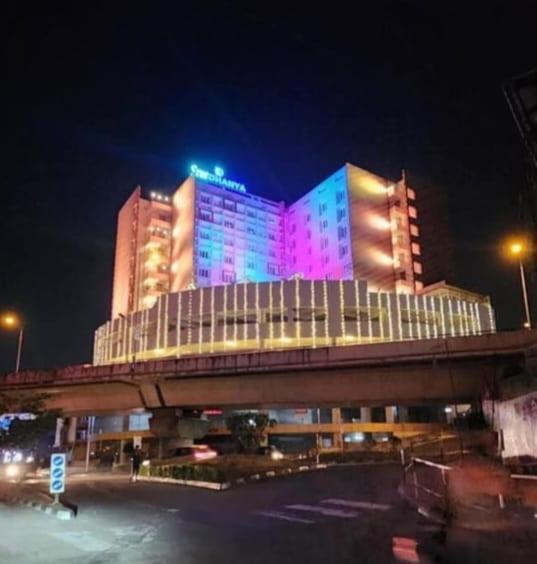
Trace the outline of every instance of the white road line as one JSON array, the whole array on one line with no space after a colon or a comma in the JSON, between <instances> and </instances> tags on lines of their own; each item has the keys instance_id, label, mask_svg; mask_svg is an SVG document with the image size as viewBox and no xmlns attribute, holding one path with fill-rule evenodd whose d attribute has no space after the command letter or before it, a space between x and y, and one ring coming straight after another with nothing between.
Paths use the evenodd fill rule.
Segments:
<instances>
[{"instance_id":1,"label":"white road line","mask_svg":"<svg viewBox=\"0 0 537 564\"><path fill-rule=\"evenodd\" d=\"M305 524L312 524L316 521L306 519L302 519L297 517L293 517L280 512L274 511L257 511L256 514L264 516L288 521L297 522Z\"/></svg>"},{"instance_id":2,"label":"white road line","mask_svg":"<svg viewBox=\"0 0 537 564\"><path fill-rule=\"evenodd\" d=\"M385 511L391 508L390 505L374 503L370 502L357 501L341 499L328 499L320 501L322 503L338 505L346 507L350 507L358 509L368 509Z\"/></svg>"},{"instance_id":3,"label":"white road line","mask_svg":"<svg viewBox=\"0 0 537 564\"><path fill-rule=\"evenodd\" d=\"M89 552L102 552L108 550L113 546L111 543L97 539L88 532L62 532L58 533L52 533L52 536L77 548L82 551Z\"/></svg>"},{"instance_id":4,"label":"white road line","mask_svg":"<svg viewBox=\"0 0 537 564\"><path fill-rule=\"evenodd\" d=\"M320 506L316 506L303 504L286 505L285 507L288 509L292 509L301 511L305 511L322 514L326 516L338 517L343 518L353 518L358 517L359 513L350 511L346 511L338 509L332 509Z\"/></svg>"}]
</instances>

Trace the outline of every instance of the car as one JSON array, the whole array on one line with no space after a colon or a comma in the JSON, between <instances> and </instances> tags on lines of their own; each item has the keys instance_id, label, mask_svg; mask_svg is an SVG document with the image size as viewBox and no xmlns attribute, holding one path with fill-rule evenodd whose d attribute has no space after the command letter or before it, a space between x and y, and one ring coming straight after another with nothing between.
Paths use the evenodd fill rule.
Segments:
<instances>
[{"instance_id":1,"label":"car","mask_svg":"<svg viewBox=\"0 0 537 564\"><path fill-rule=\"evenodd\" d=\"M261 455L268 456L273 460L280 460L284 458L283 453L274 445L268 445L266 446L262 446L257 448L257 454Z\"/></svg>"},{"instance_id":2,"label":"car","mask_svg":"<svg viewBox=\"0 0 537 564\"><path fill-rule=\"evenodd\" d=\"M189 446L175 448L172 452L171 456L176 464L184 464L188 463L199 462L217 457L218 455L217 451L211 448L207 445L193 445Z\"/></svg>"},{"instance_id":3,"label":"car","mask_svg":"<svg viewBox=\"0 0 537 564\"><path fill-rule=\"evenodd\" d=\"M34 453L28 450L14 449L16 450L6 449L0 451L0 479L4 479L10 481L23 481L28 474L36 470L36 463Z\"/></svg>"}]
</instances>

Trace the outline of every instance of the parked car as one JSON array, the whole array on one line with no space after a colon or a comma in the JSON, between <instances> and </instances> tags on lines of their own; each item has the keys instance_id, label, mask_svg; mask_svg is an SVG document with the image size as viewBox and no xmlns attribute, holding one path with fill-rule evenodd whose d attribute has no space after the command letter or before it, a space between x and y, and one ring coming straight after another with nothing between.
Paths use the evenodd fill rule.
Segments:
<instances>
[{"instance_id":1,"label":"parked car","mask_svg":"<svg viewBox=\"0 0 537 564\"><path fill-rule=\"evenodd\" d=\"M174 449L171 453L171 457L174 458L174 463L179 464L185 464L195 462L199 462L217 457L218 453L207 445L193 445Z\"/></svg>"},{"instance_id":2,"label":"parked car","mask_svg":"<svg viewBox=\"0 0 537 564\"><path fill-rule=\"evenodd\" d=\"M37 466L33 452L29 450L13 449L0 450L0 479L11 481L23 481L28 473L35 472Z\"/></svg>"},{"instance_id":3,"label":"parked car","mask_svg":"<svg viewBox=\"0 0 537 564\"><path fill-rule=\"evenodd\" d=\"M262 455L269 456L273 460L280 460L284 458L283 453L274 445L269 445L267 446L262 446L257 449L257 454Z\"/></svg>"}]
</instances>

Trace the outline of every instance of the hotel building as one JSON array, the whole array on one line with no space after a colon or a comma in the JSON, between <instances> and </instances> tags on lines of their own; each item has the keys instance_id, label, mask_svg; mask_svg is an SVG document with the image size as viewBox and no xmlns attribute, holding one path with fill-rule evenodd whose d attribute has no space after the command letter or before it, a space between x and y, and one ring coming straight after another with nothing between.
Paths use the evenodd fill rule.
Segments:
<instances>
[{"instance_id":1,"label":"hotel building","mask_svg":"<svg viewBox=\"0 0 537 564\"><path fill-rule=\"evenodd\" d=\"M245 186L225 178L221 168L210 174L193 165L191 174L171 196L154 191L144 198L138 186L119 212L115 261L112 318L95 332L94 364L102 364L137 359L214 353L224 351L324 346L482 333L495 331L493 311L488 298L440 282L424 288L420 279L422 270L416 194L403 177L395 183L353 165L346 164L290 206L247 193Z\"/></svg>"}]
</instances>

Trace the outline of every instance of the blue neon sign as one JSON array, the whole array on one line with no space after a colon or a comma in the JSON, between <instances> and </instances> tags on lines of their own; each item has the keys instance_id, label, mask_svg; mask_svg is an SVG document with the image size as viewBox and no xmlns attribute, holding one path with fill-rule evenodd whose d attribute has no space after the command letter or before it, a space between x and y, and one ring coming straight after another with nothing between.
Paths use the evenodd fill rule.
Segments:
<instances>
[{"instance_id":1,"label":"blue neon sign","mask_svg":"<svg viewBox=\"0 0 537 564\"><path fill-rule=\"evenodd\" d=\"M220 167L216 166L213 173L207 171L199 168L195 163L190 168L190 174L194 177L203 181L230 189L242 193L246 193L246 188L244 184L228 179L224 177L224 169Z\"/></svg>"}]
</instances>

